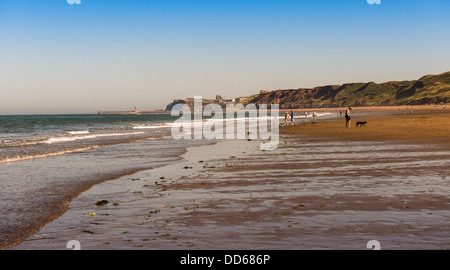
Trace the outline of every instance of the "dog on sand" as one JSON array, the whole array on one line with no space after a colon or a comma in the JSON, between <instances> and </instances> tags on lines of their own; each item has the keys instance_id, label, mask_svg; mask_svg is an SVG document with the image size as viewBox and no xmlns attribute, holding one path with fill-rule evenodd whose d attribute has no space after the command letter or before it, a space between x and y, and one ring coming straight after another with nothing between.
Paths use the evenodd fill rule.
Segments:
<instances>
[{"instance_id":1,"label":"dog on sand","mask_svg":"<svg viewBox=\"0 0 450 270\"><path fill-rule=\"evenodd\" d=\"M367 122L368 121L361 121L356 123L356 127L362 127L366 126Z\"/></svg>"}]
</instances>

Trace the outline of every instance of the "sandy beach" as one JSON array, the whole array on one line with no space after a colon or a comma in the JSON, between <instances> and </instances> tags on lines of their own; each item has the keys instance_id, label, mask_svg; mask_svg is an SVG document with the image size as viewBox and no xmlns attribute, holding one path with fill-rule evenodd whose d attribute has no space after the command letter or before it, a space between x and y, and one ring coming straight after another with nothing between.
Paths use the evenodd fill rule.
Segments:
<instances>
[{"instance_id":1,"label":"sandy beach","mask_svg":"<svg viewBox=\"0 0 450 270\"><path fill-rule=\"evenodd\" d=\"M450 129L450 111L434 106L406 107L353 108L353 128L345 128L345 120L340 118L282 127L280 145L275 151L260 151L260 141L228 140L212 145L189 148L181 162L104 182L93 187L72 201L67 212L12 249L65 249L69 240L79 241L82 249L143 249L166 250L181 249L204 250L250 249L254 250L343 249L363 250L370 239L379 241L382 249L449 249L450 199ZM355 127L356 121L367 121L367 127Z\"/></svg>"}]
</instances>

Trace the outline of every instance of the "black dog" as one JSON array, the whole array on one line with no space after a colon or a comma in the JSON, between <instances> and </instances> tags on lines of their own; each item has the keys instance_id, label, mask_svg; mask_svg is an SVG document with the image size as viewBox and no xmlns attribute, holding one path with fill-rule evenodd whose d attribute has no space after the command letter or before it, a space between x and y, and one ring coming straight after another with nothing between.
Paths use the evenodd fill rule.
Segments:
<instances>
[{"instance_id":1,"label":"black dog","mask_svg":"<svg viewBox=\"0 0 450 270\"><path fill-rule=\"evenodd\" d=\"M356 127L362 127L366 125L367 123L367 121L363 121L365 122L358 122L356 123Z\"/></svg>"}]
</instances>

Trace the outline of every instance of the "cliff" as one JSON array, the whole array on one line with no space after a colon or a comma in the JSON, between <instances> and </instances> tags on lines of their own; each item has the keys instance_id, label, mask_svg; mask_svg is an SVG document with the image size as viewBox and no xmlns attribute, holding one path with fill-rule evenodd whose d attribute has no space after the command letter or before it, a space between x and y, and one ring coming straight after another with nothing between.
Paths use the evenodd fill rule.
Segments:
<instances>
[{"instance_id":1,"label":"cliff","mask_svg":"<svg viewBox=\"0 0 450 270\"><path fill-rule=\"evenodd\" d=\"M262 92L247 99L244 104L252 103L257 104L280 104L280 108L285 109L330 107L353 106L373 106L406 105L419 105L435 103L450 103L450 71L439 75L429 75L413 81L394 81L378 84L373 82L363 83L352 83L340 85L335 85L323 86L307 89L297 89L277 90L269 92Z\"/></svg>"},{"instance_id":2,"label":"cliff","mask_svg":"<svg viewBox=\"0 0 450 270\"><path fill-rule=\"evenodd\" d=\"M257 104L280 104L280 109L322 108L334 108L348 106L384 106L407 105L417 105L446 103L450 103L450 72L446 72L438 75L427 75L417 80L409 81L394 81L378 84L373 82L361 83L351 83L340 85L332 85L309 88L290 89L269 91L263 91L248 98L238 99L233 103L241 103L245 105L250 103ZM166 110L170 110L175 104L184 103L192 107L193 105L193 99L185 99L183 100L175 100L171 103L167 105ZM215 102L222 106L227 104L216 98L216 100L203 100L203 105Z\"/></svg>"}]
</instances>

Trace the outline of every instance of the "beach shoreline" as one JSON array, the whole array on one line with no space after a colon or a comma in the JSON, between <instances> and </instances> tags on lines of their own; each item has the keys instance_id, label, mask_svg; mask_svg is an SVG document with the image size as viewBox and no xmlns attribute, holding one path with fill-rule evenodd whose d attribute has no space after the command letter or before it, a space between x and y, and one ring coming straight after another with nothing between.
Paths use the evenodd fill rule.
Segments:
<instances>
[{"instance_id":1,"label":"beach shoreline","mask_svg":"<svg viewBox=\"0 0 450 270\"><path fill-rule=\"evenodd\" d=\"M225 141L214 144L199 146L188 147L186 153L182 155L182 160L173 164L147 170L140 171L133 174L111 179L95 185L72 200L67 211L58 218L45 226L37 233L29 237L19 244L9 249L66 249L65 244L72 239L85 243L89 242L84 240L91 235L98 239L97 226L91 226L105 223L113 226L102 231L105 243L89 243L86 247L97 249L115 249L127 248L131 247L122 243L122 237L118 237L118 242L112 244L106 239L121 236L129 236L130 228L129 219L133 219L133 212L137 211L146 221L153 214L152 222L157 223L155 219L161 217L161 211L176 207L164 205L164 197L171 195L167 186L184 179L192 179L204 169L214 167L208 161L225 159L237 154L242 149L249 154L260 146L259 142L253 141L241 140L237 141ZM183 199L189 205L189 201L195 201L195 195L184 194ZM240 143L243 147L238 150L231 146ZM177 206L184 211L190 211L189 206L183 207ZM111 219L109 212L114 212L116 216ZM162 245L157 248L170 249L168 246ZM102 200L105 205L97 206ZM165 234L161 232L156 233L160 236ZM118 229L123 226L123 230Z\"/></svg>"},{"instance_id":2,"label":"beach shoreline","mask_svg":"<svg viewBox=\"0 0 450 270\"><path fill-rule=\"evenodd\" d=\"M273 151L260 151L258 141L237 140L222 141L214 145L189 147L181 162L119 178L96 185L72 201L67 212L12 249L65 249L69 240L79 241L82 249L149 249L162 250L185 249L365 249L367 241L378 240L384 249L448 249L450 245L447 226L450 215L450 206L448 180L450 157L449 132L441 123L446 123L448 112L434 107L416 109L411 113L406 113L406 107L399 109L361 110L354 108L354 120L369 119L366 127L345 129L345 119L325 120L282 128L279 148ZM421 130L416 130L416 121L421 121ZM405 127L414 129L404 131ZM380 111L387 113L381 116Z\"/></svg>"}]
</instances>

